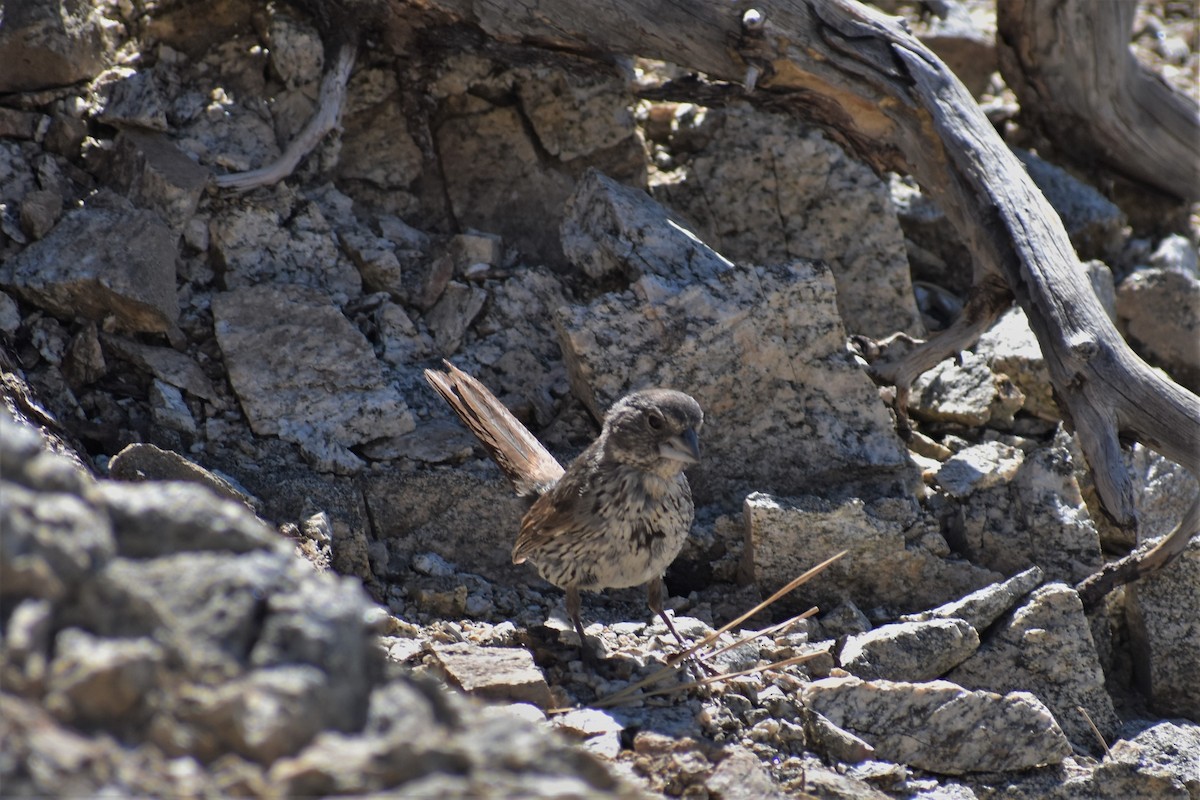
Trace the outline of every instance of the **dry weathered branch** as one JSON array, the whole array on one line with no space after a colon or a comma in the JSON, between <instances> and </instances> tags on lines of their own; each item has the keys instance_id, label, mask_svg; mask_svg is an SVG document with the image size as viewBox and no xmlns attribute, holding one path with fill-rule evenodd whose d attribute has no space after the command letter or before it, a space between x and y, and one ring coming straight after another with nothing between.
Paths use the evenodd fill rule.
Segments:
<instances>
[{"instance_id":1,"label":"dry weathered branch","mask_svg":"<svg viewBox=\"0 0 1200 800\"><path fill-rule=\"evenodd\" d=\"M1185 199L1200 200L1200 158L1196 158L1200 135L1200 109L1195 100L1173 89L1157 75L1139 65L1128 46L1136 2L1097 3L1093 0L1006 0L997 4L997 40L1003 77L1019 98L1023 120L1040 130L1064 152L1074 157L1095 159L1116 172Z\"/></svg>"},{"instance_id":2,"label":"dry weathered branch","mask_svg":"<svg viewBox=\"0 0 1200 800\"><path fill-rule=\"evenodd\" d=\"M953 350L967 346L999 311L1001 300L1009 290L1025 310L1040 343L1064 411L1077 432L1105 508L1120 526L1135 525L1132 484L1120 457L1119 434L1136 439L1200 475L1200 399L1151 370L1125 344L1095 297L1059 218L954 75L898 22L849 0L798 0L774 4L763 19L744 19L734 6L716 3L667 4L654 0L528 2L516 6L495 0L438 0L428 4L458 20L474 24L496 39L591 54L630 53L665 60L743 85L752 74L759 88L750 99L776 107L787 106L834 133L835 137L876 168L910 172L947 213L975 257L976 297L953 329L894 363L876 364L878 372L894 377L903 393L912 377ZM1185 542L1192 530L1176 531Z\"/></svg>"},{"instance_id":3,"label":"dry weathered branch","mask_svg":"<svg viewBox=\"0 0 1200 800\"><path fill-rule=\"evenodd\" d=\"M333 64L327 68L321 83L316 111L311 119L275 162L254 170L217 176L214 181L218 187L238 191L247 191L256 187L275 184L291 175L301 160L317 146L324 136L338 126L346 96L346 89L350 74L355 61L356 46L347 40L338 48Z\"/></svg>"}]
</instances>

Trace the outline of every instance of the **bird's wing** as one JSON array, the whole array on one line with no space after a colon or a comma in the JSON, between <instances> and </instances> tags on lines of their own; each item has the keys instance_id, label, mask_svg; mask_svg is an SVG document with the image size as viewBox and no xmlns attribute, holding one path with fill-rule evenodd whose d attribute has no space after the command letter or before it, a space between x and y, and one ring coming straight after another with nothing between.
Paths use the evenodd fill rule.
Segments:
<instances>
[{"instance_id":1,"label":"bird's wing","mask_svg":"<svg viewBox=\"0 0 1200 800\"><path fill-rule=\"evenodd\" d=\"M538 498L524 517L512 554L512 562L519 565L550 541L561 535L578 534L591 524L603 524L602 518L598 514L580 513L581 504L594 502L594 497L587 494L579 483L580 474L573 470L569 476L554 486L550 491Z\"/></svg>"},{"instance_id":2,"label":"bird's wing","mask_svg":"<svg viewBox=\"0 0 1200 800\"><path fill-rule=\"evenodd\" d=\"M464 423L480 441L513 485L518 495L542 494L560 479L565 470L546 449L484 385L447 361L445 372L426 369L424 374L428 382L447 402Z\"/></svg>"}]
</instances>

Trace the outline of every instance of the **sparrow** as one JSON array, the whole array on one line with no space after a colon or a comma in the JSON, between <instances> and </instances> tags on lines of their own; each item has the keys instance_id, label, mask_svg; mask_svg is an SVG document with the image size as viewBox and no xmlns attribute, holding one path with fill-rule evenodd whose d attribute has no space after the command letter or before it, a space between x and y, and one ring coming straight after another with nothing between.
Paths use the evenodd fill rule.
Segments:
<instances>
[{"instance_id":1,"label":"sparrow","mask_svg":"<svg viewBox=\"0 0 1200 800\"><path fill-rule=\"evenodd\" d=\"M664 610L662 575L683 547L694 517L694 505L684 469L700 462L699 432L704 421L701 407L689 394L667 389L646 389L622 397L606 413L599 436L565 469L483 384L447 361L446 371L425 370L424 376L480 441L520 495L535 498L522 521L512 553L513 564L532 562L543 579L564 590L566 610L578 635L585 660L594 661L594 655L588 650L580 616L581 592L646 585L648 605L685 650L689 647Z\"/></svg>"}]
</instances>

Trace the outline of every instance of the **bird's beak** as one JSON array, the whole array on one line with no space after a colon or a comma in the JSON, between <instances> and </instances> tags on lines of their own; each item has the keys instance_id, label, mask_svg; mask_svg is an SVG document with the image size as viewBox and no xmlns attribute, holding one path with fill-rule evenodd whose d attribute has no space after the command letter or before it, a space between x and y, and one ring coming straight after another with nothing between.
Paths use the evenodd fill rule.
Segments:
<instances>
[{"instance_id":1,"label":"bird's beak","mask_svg":"<svg viewBox=\"0 0 1200 800\"><path fill-rule=\"evenodd\" d=\"M689 464L699 464L701 452L697 434L694 429L689 428L684 431L666 440L659 445L659 452L662 457L679 461Z\"/></svg>"}]
</instances>

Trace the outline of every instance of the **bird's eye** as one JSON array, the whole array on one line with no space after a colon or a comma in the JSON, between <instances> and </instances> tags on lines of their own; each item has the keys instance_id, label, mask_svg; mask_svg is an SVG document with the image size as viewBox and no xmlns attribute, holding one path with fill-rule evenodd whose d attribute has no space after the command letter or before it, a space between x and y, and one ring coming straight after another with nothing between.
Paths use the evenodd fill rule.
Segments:
<instances>
[{"instance_id":1,"label":"bird's eye","mask_svg":"<svg viewBox=\"0 0 1200 800\"><path fill-rule=\"evenodd\" d=\"M659 430L663 428L665 424L665 420L661 413L652 410L648 415L647 420L649 427L655 430Z\"/></svg>"}]
</instances>

